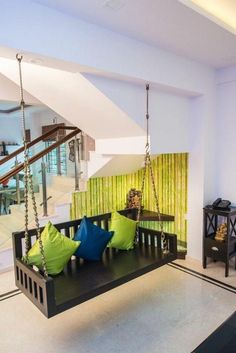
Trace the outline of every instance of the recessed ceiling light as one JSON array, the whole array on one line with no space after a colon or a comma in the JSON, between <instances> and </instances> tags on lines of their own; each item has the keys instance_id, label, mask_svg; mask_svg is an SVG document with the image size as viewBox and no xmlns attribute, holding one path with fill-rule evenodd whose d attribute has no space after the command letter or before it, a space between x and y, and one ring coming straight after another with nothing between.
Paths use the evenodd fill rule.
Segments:
<instances>
[{"instance_id":1,"label":"recessed ceiling light","mask_svg":"<svg viewBox=\"0 0 236 353\"><path fill-rule=\"evenodd\" d=\"M105 0L103 4L103 6L113 10L115 11L119 10L123 7L124 7L125 4L123 0Z\"/></svg>"}]
</instances>

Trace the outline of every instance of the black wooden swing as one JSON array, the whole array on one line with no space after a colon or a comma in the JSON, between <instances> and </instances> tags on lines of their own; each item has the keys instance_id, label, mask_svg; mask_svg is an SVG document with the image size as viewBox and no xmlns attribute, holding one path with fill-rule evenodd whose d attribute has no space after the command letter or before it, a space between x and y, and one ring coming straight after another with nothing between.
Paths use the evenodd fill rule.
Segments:
<instances>
[{"instance_id":1,"label":"black wooden swing","mask_svg":"<svg viewBox=\"0 0 236 353\"><path fill-rule=\"evenodd\" d=\"M151 230L138 226L137 231L136 244L133 250L125 251L108 248L104 251L102 262L86 262L81 259L72 257L62 273L54 277L48 276L41 235L42 228L39 227L37 211L32 184L32 178L28 161L28 153L26 139L24 138L25 154L25 209L26 213L25 222L25 231L21 232L13 233L14 266L15 272L15 281L16 285L41 311L45 316L49 318L92 298L116 287L172 261L177 258L177 237L173 234L164 233L160 213L150 158L148 136L148 91L149 87L147 84L147 112L146 116L147 120L147 139L145 161L144 175L141 190L141 196L144 190L144 182L147 168L149 169L151 177L156 203L156 207L161 227L161 231ZM22 259L24 251L23 240L25 241L25 250L26 256L33 242L37 238L39 241L43 267L43 274L26 264ZM80 219L64 223L56 224L55 227L67 237L76 232L82 219ZM31 192L32 197L36 223L36 228L28 231L28 191L29 187ZM91 222L107 230L111 214L107 213L89 218ZM24 137L25 131L24 105L21 70L21 63L22 57L17 54L17 59L19 64L21 95L21 106ZM139 220L141 211L141 199L139 209L131 209L119 211L122 214L130 218Z\"/></svg>"}]
</instances>

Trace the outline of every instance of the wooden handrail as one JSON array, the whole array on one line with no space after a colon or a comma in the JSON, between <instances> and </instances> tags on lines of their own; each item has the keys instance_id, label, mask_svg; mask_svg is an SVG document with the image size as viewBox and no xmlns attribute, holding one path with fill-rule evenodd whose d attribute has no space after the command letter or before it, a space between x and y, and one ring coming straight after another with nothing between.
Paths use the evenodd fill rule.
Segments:
<instances>
[{"instance_id":1,"label":"wooden handrail","mask_svg":"<svg viewBox=\"0 0 236 353\"><path fill-rule=\"evenodd\" d=\"M34 146L37 143L45 139L59 130L76 130L77 128L78 127L70 126L58 126L52 129L40 136L36 138L32 141L28 143L27 144L27 148ZM0 160L0 166L11 159L24 151L24 146L23 146L18 149Z\"/></svg>"},{"instance_id":2,"label":"wooden handrail","mask_svg":"<svg viewBox=\"0 0 236 353\"><path fill-rule=\"evenodd\" d=\"M47 154L62 144L69 140L76 135L82 131L79 128L69 127L70 130L75 130L65 136L61 139L50 146L46 148L42 151L35 155L29 159L29 164L31 164L33 163ZM0 184L5 182L17 174L22 170L24 169L24 163L22 163L18 165L13 169L12 169L7 173L0 177Z\"/></svg>"}]
</instances>

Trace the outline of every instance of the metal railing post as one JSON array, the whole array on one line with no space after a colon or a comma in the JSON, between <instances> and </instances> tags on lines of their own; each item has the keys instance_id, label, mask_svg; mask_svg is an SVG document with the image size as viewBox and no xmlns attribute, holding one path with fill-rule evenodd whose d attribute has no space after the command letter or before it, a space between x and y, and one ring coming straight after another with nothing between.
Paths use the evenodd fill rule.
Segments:
<instances>
[{"instance_id":1,"label":"metal railing post","mask_svg":"<svg viewBox=\"0 0 236 353\"><path fill-rule=\"evenodd\" d=\"M29 164L31 164L38 160L56 148L63 143L70 140L72 138L81 131L80 129L73 127L73 129L68 127L66 128L73 131L68 134L59 140L61 141L57 141L50 146L46 148L42 151L29 158ZM12 170L8 171L5 175L0 176L0 183L4 182L24 169L24 163L20 163L19 165ZM21 147L20 149L18 149L16 155L15 152L8 156L3 158L3 160L0 160L0 165L4 163L12 158L22 151ZM36 140L39 141L39 139L35 139L34 142L29 143L27 147L30 147L34 145ZM43 139L41 135L40 140ZM42 135L45 137L46 133L45 135Z\"/></svg>"},{"instance_id":2,"label":"metal railing post","mask_svg":"<svg viewBox=\"0 0 236 353\"><path fill-rule=\"evenodd\" d=\"M41 164L42 183L42 192L43 202L39 205L42 206L43 206L43 216L48 216L48 211L47 202L51 197L52 196L47 197L47 186L46 169L46 165L44 161L42 161Z\"/></svg>"},{"instance_id":3,"label":"metal railing post","mask_svg":"<svg viewBox=\"0 0 236 353\"><path fill-rule=\"evenodd\" d=\"M79 191L79 184L80 172L80 168L79 151L79 140L76 134L74 141L74 149L75 167L75 191Z\"/></svg>"},{"instance_id":4,"label":"metal railing post","mask_svg":"<svg viewBox=\"0 0 236 353\"><path fill-rule=\"evenodd\" d=\"M19 174L16 174L15 178L16 180L16 200L18 205L19 205L21 201L20 192L20 179ZM17 157L16 155L15 162L15 168L19 163L17 159Z\"/></svg>"},{"instance_id":5,"label":"metal railing post","mask_svg":"<svg viewBox=\"0 0 236 353\"><path fill-rule=\"evenodd\" d=\"M56 148L56 152L57 166L57 175L62 175L61 166L61 155L60 146Z\"/></svg>"}]
</instances>

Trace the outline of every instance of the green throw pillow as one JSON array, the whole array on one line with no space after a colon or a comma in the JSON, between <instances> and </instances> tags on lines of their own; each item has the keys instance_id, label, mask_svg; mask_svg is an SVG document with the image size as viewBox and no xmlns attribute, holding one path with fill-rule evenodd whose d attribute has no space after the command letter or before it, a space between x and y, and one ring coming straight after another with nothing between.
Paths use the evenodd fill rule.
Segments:
<instances>
[{"instance_id":1,"label":"green throw pillow","mask_svg":"<svg viewBox=\"0 0 236 353\"><path fill-rule=\"evenodd\" d=\"M51 222L48 222L43 231L41 235L42 242L43 244L47 270L49 275L54 275L58 274L63 271L63 268L80 245L80 241L74 241L68 238L62 234L55 228ZM40 250L39 245L39 241L37 240L29 251L28 254L28 264L37 266L42 271L42 264Z\"/></svg>"},{"instance_id":2,"label":"green throw pillow","mask_svg":"<svg viewBox=\"0 0 236 353\"><path fill-rule=\"evenodd\" d=\"M109 244L109 247L116 248L122 250L126 250L133 249L134 245L134 240L136 232L136 228L137 222L133 220L121 215L117 212L113 212L111 218L111 223L110 228L109 230L114 232L114 234Z\"/></svg>"}]
</instances>

